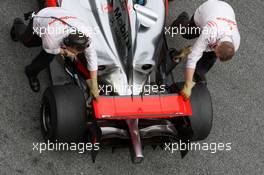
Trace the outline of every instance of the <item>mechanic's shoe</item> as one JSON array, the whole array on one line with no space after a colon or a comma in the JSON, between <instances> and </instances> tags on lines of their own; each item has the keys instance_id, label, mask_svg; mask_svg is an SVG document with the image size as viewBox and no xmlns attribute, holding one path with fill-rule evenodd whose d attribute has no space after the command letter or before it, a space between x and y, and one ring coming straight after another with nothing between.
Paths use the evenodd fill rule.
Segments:
<instances>
[{"instance_id":1,"label":"mechanic's shoe","mask_svg":"<svg viewBox=\"0 0 264 175\"><path fill-rule=\"evenodd\" d=\"M40 90L40 83L37 77L31 75L29 69L28 65L25 70L25 73L28 78L30 87L31 87L32 91L37 92L41 91Z\"/></svg>"},{"instance_id":2,"label":"mechanic's shoe","mask_svg":"<svg viewBox=\"0 0 264 175\"><path fill-rule=\"evenodd\" d=\"M171 27L179 27L181 23L182 26L186 26L189 22L189 16L187 12L183 12L177 17L176 21L175 19L171 25Z\"/></svg>"},{"instance_id":3,"label":"mechanic's shoe","mask_svg":"<svg viewBox=\"0 0 264 175\"><path fill-rule=\"evenodd\" d=\"M25 25L24 21L20 18L16 18L13 23L10 33L11 37L12 40L16 42L17 41L22 40L22 37L25 31L27 26Z\"/></svg>"}]
</instances>

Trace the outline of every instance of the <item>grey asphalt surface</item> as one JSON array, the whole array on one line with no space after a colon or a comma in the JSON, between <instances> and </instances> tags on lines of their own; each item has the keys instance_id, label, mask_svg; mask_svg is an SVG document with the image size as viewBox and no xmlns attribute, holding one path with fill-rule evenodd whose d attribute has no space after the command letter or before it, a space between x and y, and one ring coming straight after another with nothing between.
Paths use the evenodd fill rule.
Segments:
<instances>
[{"instance_id":1,"label":"grey asphalt surface","mask_svg":"<svg viewBox=\"0 0 264 175\"><path fill-rule=\"evenodd\" d=\"M244 0L230 1L236 12L242 38L240 49L234 60L225 64L217 64L208 75L208 86L212 95L214 111L214 118L212 131L205 143L221 142L225 143L232 142L232 151L219 151L213 154L208 151L190 151L185 158L181 160L179 151L172 154L160 149L154 151L148 147L144 149L145 159L142 164L136 165L131 163L129 149L118 149L113 155L110 149L105 149L100 152L94 165L90 158L90 153L80 154L73 152L45 152L41 154L33 150L32 142L42 142L39 123L39 110L41 94L32 93L28 86L27 80L23 73L24 67L38 54L39 48L30 49L26 48L19 43L12 42L9 37L9 31L13 18L20 16L24 13L37 7L33 0L25 0L21 1L11 0L1 0L0 13L0 126L0 174L90 174L165 174L180 174L185 175L206 174L228 174L232 175L245 174L260 175L264 173L264 77L263 69L264 65L263 55L264 41L263 29L264 25L263 20L264 4L263 0L248 1ZM171 13L168 23L184 10L192 14L196 8L204 1L200 0L190 1L175 1L170 3ZM181 47L189 44L194 41L186 41L179 36L169 39L170 46ZM43 91L48 85L48 79L45 71L40 76ZM176 74L182 74L182 68Z\"/></svg>"}]
</instances>

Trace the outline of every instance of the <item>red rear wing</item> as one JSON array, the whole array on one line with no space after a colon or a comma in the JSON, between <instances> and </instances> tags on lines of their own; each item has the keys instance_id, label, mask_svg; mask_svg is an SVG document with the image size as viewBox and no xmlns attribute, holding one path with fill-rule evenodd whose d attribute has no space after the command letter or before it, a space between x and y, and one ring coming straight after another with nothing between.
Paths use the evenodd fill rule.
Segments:
<instances>
[{"instance_id":1,"label":"red rear wing","mask_svg":"<svg viewBox=\"0 0 264 175\"><path fill-rule=\"evenodd\" d=\"M110 96L112 97L104 96L100 96L98 102L93 101L93 106L96 119L121 119L152 118L169 118L181 116L191 116L192 112L191 108L190 101L184 101L182 97L177 94L170 94L172 95L152 96L143 96L143 98L140 96L134 96L132 99L131 96Z\"/></svg>"}]
</instances>

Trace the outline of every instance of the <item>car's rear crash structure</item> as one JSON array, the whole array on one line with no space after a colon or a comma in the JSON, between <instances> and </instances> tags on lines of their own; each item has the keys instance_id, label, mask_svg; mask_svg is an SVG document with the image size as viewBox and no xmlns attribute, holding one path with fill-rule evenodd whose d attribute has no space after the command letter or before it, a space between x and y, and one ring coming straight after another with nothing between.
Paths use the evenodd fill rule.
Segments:
<instances>
[{"instance_id":1,"label":"car's rear crash structure","mask_svg":"<svg viewBox=\"0 0 264 175\"><path fill-rule=\"evenodd\" d=\"M141 5L131 0L124 1L120 0L98 0L94 1L82 0L78 1L66 0L61 1L51 0L45 3L49 6L61 6L71 11L88 23L86 24L97 30L92 39L97 51L99 68L98 73L100 86L114 87L116 85L124 87L135 86L142 88L147 85L166 85L164 91L157 90L149 95L145 92L139 93L130 88L112 89L110 93L101 92L99 101L97 102L91 100L84 78L76 68L76 61L67 59L63 62L57 61L62 59L58 58L51 64L50 71L52 86L48 88L43 95L41 111L41 125L43 135L46 140L65 142L97 142L102 146L109 145L115 148L120 146L127 145L131 146L133 162L141 162L144 156L141 148L145 145L150 145L154 147L172 141L197 141L205 139L209 135L212 124L212 106L209 91L203 83L196 83L190 100L186 101L178 94L184 83L175 83L170 81L171 71L178 65L171 61L170 55L163 32L165 20L165 6L163 0L147 0ZM97 152L92 150L92 156L94 161ZM61 71L61 64L64 65L65 71Z\"/></svg>"}]
</instances>

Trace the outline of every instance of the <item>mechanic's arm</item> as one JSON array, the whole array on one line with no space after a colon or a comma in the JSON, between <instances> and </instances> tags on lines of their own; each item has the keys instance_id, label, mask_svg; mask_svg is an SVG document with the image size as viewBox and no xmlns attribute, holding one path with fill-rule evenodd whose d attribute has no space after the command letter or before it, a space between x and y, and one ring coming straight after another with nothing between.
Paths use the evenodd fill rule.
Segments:
<instances>
[{"instance_id":1,"label":"mechanic's arm","mask_svg":"<svg viewBox=\"0 0 264 175\"><path fill-rule=\"evenodd\" d=\"M198 39L194 45L191 50L191 52L188 56L185 72L185 83L183 88L181 92L180 93L183 97L185 100L190 98L192 89L194 87L195 83L193 82L193 78L196 66L197 63L202 56L204 51L205 51L207 46L208 46L207 37L205 34L201 34L201 35Z\"/></svg>"},{"instance_id":2,"label":"mechanic's arm","mask_svg":"<svg viewBox=\"0 0 264 175\"><path fill-rule=\"evenodd\" d=\"M88 79L86 80L87 84L90 89L91 94L94 98L97 101L99 97L99 93L97 77L98 64L97 62L98 60L95 48L94 47L92 42L90 46L90 47L85 50L85 55L87 62L87 66L90 73L90 79Z\"/></svg>"},{"instance_id":3,"label":"mechanic's arm","mask_svg":"<svg viewBox=\"0 0 264 175\"><path fill-rule=\"evenodd\" d=\"M195 70L196 69L190 68L186 68L185 71L185 81L192 81L193 79L194 74Z\"/></svg>"},{"instance_id":4,"label":"mechanic's arm","mask_svg":"<svg viewBox=\"0 0 264 175\"><path fill-rule=\"evenodd\" d=\"M90 73L90 78L92 79L93 78L97 78L97 70L93 71L89 71Z\"/></svg>"},{"instance_id":5,"label":"mechanic's arm","mask_svg":"<svg viewBox=\"0 0 264 175\"><path fill-rule=\"evenodd\" d=\"M60 44L61 43L57 42L51 38L48 34L43 34L41 38L42 38L42 46L43 48L47 53L56 55L61 54L61 51Z\"/></svg>"}]
</instances>

